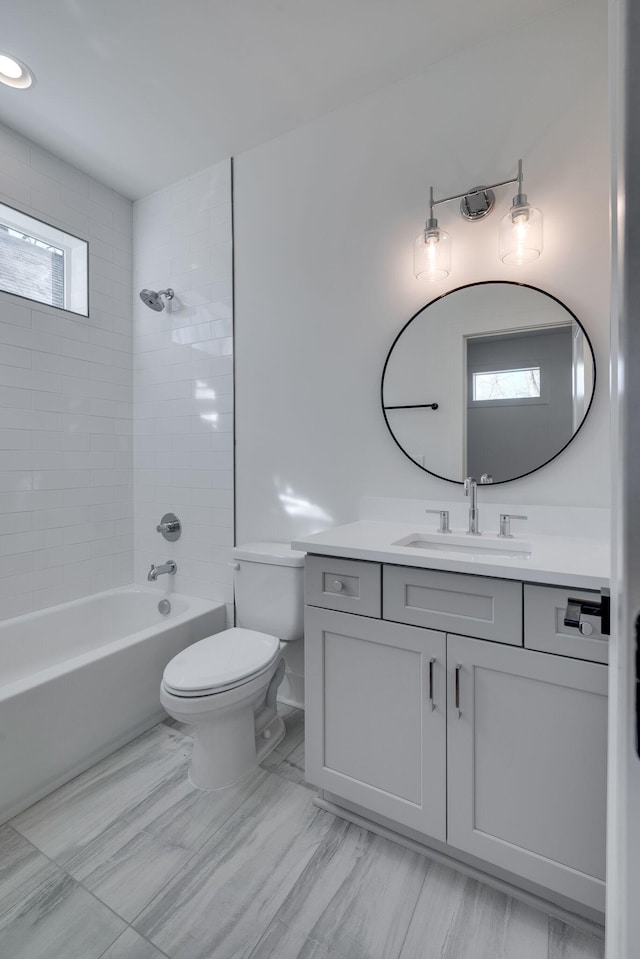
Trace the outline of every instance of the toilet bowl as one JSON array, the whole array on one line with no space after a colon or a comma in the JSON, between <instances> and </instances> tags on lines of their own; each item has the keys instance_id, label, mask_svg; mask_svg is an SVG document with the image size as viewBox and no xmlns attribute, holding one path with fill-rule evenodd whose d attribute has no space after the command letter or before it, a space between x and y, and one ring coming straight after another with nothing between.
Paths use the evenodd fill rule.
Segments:
<instances>
[{"instance_id":1,"label":"toilet bowl","mask_svg":"<svg viewBox=\"0 0 640 959\"><path fill-rule=\"evenodd\" d=\"M233 785L251 773L286 735L284 723L277 713L276 695L285 671L282 649L286 642L302 637L302 579L304 554L277 543L256 543L234 548L236 600L240 626L215 634L187 647L166 665L161 685L160 700L167 713L178 721L192 725L194 742L189 773L190 781L200 789L219 789ZM279 630L280 636L255 629L259 621Z\"/></svg>"}]
</instances>

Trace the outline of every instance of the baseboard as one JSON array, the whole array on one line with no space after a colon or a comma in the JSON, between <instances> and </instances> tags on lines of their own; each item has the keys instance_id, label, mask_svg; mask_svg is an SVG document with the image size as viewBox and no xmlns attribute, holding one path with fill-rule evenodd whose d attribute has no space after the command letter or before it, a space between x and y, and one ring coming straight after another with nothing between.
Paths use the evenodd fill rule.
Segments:
<instances>
[{"instance_id":1,"label":"baseboard","mask_svg":"<svg viewBox=\"0 0 640 959\"><path fill-rule=\"evenodd\" d=\"M278 694L277 701L282 704L294 708L304 710L304 703L289 697Z\"/></svg>"},{"instance_id":2,"label":"baseboard","mask_svg":"<svg viewBox=\"0 0 640 959\"><path fill-rule=\"evenodd\" d=\"M304 676L286 671L282 682L278 691L278 700L292 706L297 708L304 709Z\"/></svg>"}]
</instances>

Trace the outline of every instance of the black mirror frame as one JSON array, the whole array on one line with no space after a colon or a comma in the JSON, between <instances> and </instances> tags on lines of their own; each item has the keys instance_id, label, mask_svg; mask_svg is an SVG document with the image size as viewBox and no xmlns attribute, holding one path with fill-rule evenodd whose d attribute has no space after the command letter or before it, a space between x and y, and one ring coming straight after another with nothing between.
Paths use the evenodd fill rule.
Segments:
<instances>
[{"instance_id":1,"label":"black mirror frame","mask_svg":"<svg viewBox=\"0 0 640 959\"><path fill-rule=\"evenodd\" d=\"M593 386L590 401L580 424L566 444L551 457L534 469L507 479L497 481L489 485L496 486L515 481L530 475L545 467L563 453L580 432L591 410L595 396L597 380L597 369L595 355L592 343L586 329L573 311L560 299L544 290L529 284L505 280L486 280L457 287L444 293L430 301L418 310L403 326L394 339L387 354L382 371L380 390L381 407L386 426L394 442L408 460L421 470L441 480L461 486L465 480L455 480L441 475L420 464L410 456L396 438L388 419L384 402L384 384L387 367L395 346L404 332L423 311L451 294L474 287L497 284L522 287L542 294L560 305L573 319L583 332L591 353L593 365ZM438 404L428 404L436 408Z\"/></svg>"}]
</instances>

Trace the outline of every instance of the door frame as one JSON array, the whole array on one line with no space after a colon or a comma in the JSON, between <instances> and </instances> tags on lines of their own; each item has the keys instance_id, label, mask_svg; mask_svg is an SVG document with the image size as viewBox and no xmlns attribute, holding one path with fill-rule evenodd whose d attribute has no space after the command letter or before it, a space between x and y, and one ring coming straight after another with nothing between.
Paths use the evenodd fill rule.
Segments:
<instances>
[{"instance_id":1,"label":"door frame","mask_svg":"<svg viewBox=\"0 0 640 959\"><path fill-rule=\"evenodd\" d=\"M633 959L637 954L640 931L640 761L636 749L635 625L640 609L640 375L640 274L637 267L640 260L640 54L640 6L632 0L609 0L610 99L611 103L612 190L611 406L612 410L612 564L611 577L613 609L610 651L607 903L607 959Z\"/></svg>"}]
</instances>

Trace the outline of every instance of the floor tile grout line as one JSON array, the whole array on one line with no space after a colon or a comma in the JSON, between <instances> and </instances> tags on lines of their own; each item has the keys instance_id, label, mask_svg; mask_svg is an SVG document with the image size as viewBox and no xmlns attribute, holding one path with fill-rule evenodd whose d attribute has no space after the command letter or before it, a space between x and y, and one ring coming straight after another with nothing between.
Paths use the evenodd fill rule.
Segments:
<instances>
[{"instance_id":1,"label":"floor tile grout line","mask_svg":"<svg viewBox=\"0 0 640 959\"><path fill-rule=\"evenodd\" d=\"M96 901L148 942L155 948L159 948L154 943L136 929L133 924L145 910L176 876L171 877L142 909L130 920L126 919L105 902L82 881L76 878L67 870L65 866L58 863L32 841L21 833L15 826L8 823L6 825L38 853L60 870L76 885L80 887L90 895ZM203 845L207 844L239 809L244 805L262 783L266 782L273 774L265 769L266 776L258 782L238 807L231 811L229 815L211 834ZM177 871L181 871L201 850L204 846L200 846L184 862ZM107 946L108 950L116 940L114 940ZM123 934L124 929L116 938Z\"/></svg>"},{"instance_id":2,"label":"floor tile grout line","mask_svg":"<svg viewBox=\"0 0 640 959\"><path fill-rule=\"evenodd\" d=\"M81 882L71 875L64 867L60 865L54 860L12 826L9 827L35 850L39 854L54 866L68 878L75 886L80 888L89 895L102 907L106 909L116 918L126 926L130 924L113 909L105 903ZM107 951L124 932L126 930L122 929L107 947Z\"/></svg>"},{"instance_id":3,"label":"floor tile grout line","mask_svg":"<svg viewBox=\"0 0 640 959\"><path fill-rule=\"evenodd\" d=\"M132 928L134 932L146 939L132 924L138 920L140 916L163 891L175 877L175 874L169 878L147 904L130 920L122 916L105 902L82 881L74 877L66 867L76 856L71 857L64 865L57 862L34 842L26 836L9 821L6 825L58 869L62 870L74 883L82 888L98 902L110 911L120 920ZM177 872L179 872L189 864L195 856L199 854L204 846L213 838L232 816L236 814L262 784L275 774L271 770L262 769L266 774L264 779L260 779L242 801L239 806L232 810L229 814L207 838L205 842L196 848L180 866ZM172 732L188 742L190 738L181 731L171 726L167 726ZM155 729L159 726L166 726L163 720L151 729ZM91 846L93 842L98 842L101 837L96 837L87 848ZM129 821L124 817L120 817L125 822ZM201 835L206 833L205 827ZM155 948L155 944L148 940ZM285 777L277 777L281 780Z\"/></svg>"},{"instance_id":4,"label":"floor tile grout line","mask_svg":"<svg viewBox=\"0 0 640 959\"><path fill-rule=\"evenodd\" d=\"M175 877L175 875L170 878L143 908L135 916L132 920L127 920L114 909L106 903L80 880L76 879L64 866L59 864L13 826L7 823L6 825L38 853L46 859L66 876L77 886L81 888L97 902L112 913L115 917L143 939L150 945L168 959L172 958L132 925ZM205 845L214 837L222 826L227 823L229 818L236 813L253 794L257 788L269 779L272 774L265 770L267 774L264 779L257 783L243 801L206 840ZM98 959L108 951L126 930L126 929L118 933L115 939L110 942ZM202 845L183 863L177 871L181 871L201 850Z\"/></svg>"},{"instance_id":5,"label":"floor tile grout line","mask_svg":"<svg viewBox=\"0 0 640 959\"><path fill-rule=\"evenodd\" d=\"M149 908L152 904L174 880L177 874L187 867L194 858L201 853L203 848L209 843L228 822L230 818L236 814L253 795L255 791L274 774L264 769L266 774L265 778L260 780L237 807L233 809L223 821L207 838L205 842L192 852L176 871L160 888L143 908L130 920L123 920L130 924L134 931L139 932L133 925L140 917L145 910ZM153 945L156 946L151 940L147 940ZM205 829L201 835L204 835Z\"/></svg>"},{"instance_id":6,"label":"floor tile grout line","mask_svg":"<svg viewBox=\"0 0 640 959\"><path fill-rule=\"evenodd\" d=\"M12 829L54 863L67 871L66 866L72 862L80 853L76 852L70 857L66 859L64 864L58 862L54 859L44 850L40 848L35 841L23 832L18 826L14 824L14 819L7 821L6 825L10 825ZM129 810L116 818L107 828L111 828L116 822L120 821L128 823L128 817L132 812ZM101 836L97 836L89 842L85 848L87 849L96 842L100 840ZM186 761L176 766L172 774L180 771L181 766L187 767ZM143 797L131 809L135 809L144 802L147 797ZM48 798L47 795L33 804L34 806ZM28 812L31 807L28 807L23 813ZM58 790L54 790L49 796L53 795ZM60 788L64 788L64 784Z\"/></svg>"},{"instance_id":7,"label":"floor tile grout line","mask_svg":"<svg viewBox=\"0 0 640 959\"><path fill-rule=\"evenodd\" d=\"M396 956L390 959L396 959L400 956L416 911L422 890L426 882L429 870L427 870L417 894L415 904L408 921L404 935ZM319 946L332 954L337 959L347 959L347 957L332 945L330 946L325 943L313 938L313 936L305 933L304 938L305 940ZM274 916L271 922L278 921L291 930L292 926L279 915L293 893L295 887L292 888ZM318 846L316 851L307 864L306 868L310 867L315 857L319 855L327 837L325 836ZM339 821L340 817L332 813L334 820ZM430 867L433 861L428 856L423 856L429 861ZM368 830L365 831L375 838L375 834ZM271 924L270 922L262 936L266 933ZM248 958L251 959L251 953Z\"/></svg>"},{"instance_id":8,"label":"floor tile grout line","mask_svg":"<svg viewBox=\"0 0 640 959\"><path fill-rule=\"evenodd\" d=\"M30 806L20 812L7 821L6 825L10 825L16 832L37 848L40 849L31 839L22 832L19 826L15 825L15 820L24 815L40 803L44 802L60 790L66 787L95 768L144 737L149 735L153 730L157 730L159 726L164 725L163 721L161 721L135 738L101 759L66 782L55 788L51 792L37 800ZM130 765L134 765L132 761L112 772L122 773L126 771ZM184 738L188 738L177 730L173 730ZM99 781L96 785L102 785Z\"/></svg>"},{"instance_id":9,"label":"floor tile grout line","mask_svg":"<svg viewBox=\"0 0 640 959\"><path fill-rule=\"evenodd\" d=\"M423 858L427 860L428 865L413 908L407 924L406 929L399 948L396 959L398 959L401 955L417 910L421 895L434 862L425 855Z\"/></svg>"},{"instance_id":10,"label":"floor tile grout line","mask_svg":"<svg viewBox=\"0 0 640 959\"><path fill-rule=\"evenodd\" d=\"M265 783L274 778L274 774L270 772L266 771L267 775L251 792L224 822L222 825L225 825L231 817L237 813L251 797L256 790ZM251 952L253 952L269 928L271 924L286 901L289 897L296 883L294 882L277 911L261 932L256 940ZM134 920L131 921L130 925L134 932L138 932L138 930L133 924L147 908L149 908L152 904L165 889L176 877L172 877L152 899L137 915ZM306 789L299 784L290 781L286 781L288 787L295 789ZM316 855L321 846L324 839L318 843L318 847L309 861L310 863ZM138 933L155 948L157 948L153 940L149 939L141 933ZM219 832L218 828L211 835L205 844ZM186 863L182 866L181 866L179 871L186 867L187 863ZM337 955L336 959L344 959L344 957ZM201 852L203 847L202 846L194 856ZM250 959L252 953L248 953L247 959ZM168 956L167 959L172 959L172 957ZM190 857L189 863L193 857ZM334 816L334 819L339 818ZM166 952L162 955L167 955ZM283 923L285 925L289 924Z\"/></svg>"},{"instance_id":11,"label":"floor tile grout line","mask_svg":"<svg viewBox=\"0 0 640 959\"><path fill-rule=\"evenodd\" d=\"M170 877L157 893L135 916L132 920L127 920L105 902L94 892L85 885L82 881L75 878L64 866L59 864L13 826L8 823L6 825L40 855L42 856L71 880L74 885L81 888L103 907L110 912L120 921L167 959L172 959L151 940L137 929L133 924L145 910L175 877ZM251 791L242 802L207 839L205 844L216 835L218 831L244 804L253 794L257 788L269 779L272 774L267 771L267 775ZM106 947L97 959L101 958L127 930L123 929L117 935ZM179 871L186 867L193 857L201 851L202 845L179 867Z\"/></svg>"},{"instance_id":12,"label":"floor tile grout line","mask_svg":"<svg viewBox=\"0 0 640 959\"><path fill-rule=\"evenodd\" d=\"M294 884L289 891L274 915L272 921L277 919L290 929L290 924L280 917L280 913L284 908L293 894L296 884ZM298 878L299 881L305 871L311 867L314 861L319 855L327 839L328 832L319 843L316 849ZM338 817L334 814L330 813L334 820L338 822ZM310 937L305 935L305 938L312 938Z\"/></svg>"},{"instance_id":13,"label":"floor tile grout line","mask_svg":"<svg viewBox=\"0 0 640 959\"><path fill-rule=\"evenodd\" d=\"M16 829L10 822L3 823L0 827L0 830L5 829L9 830L26 843L39 854L41 855L56 867L56 869L60 869L61 867L47 856ZM0 908L0 919L4 919L10 909L2 911Z\"/></svg>"},{"instance_id":14,"label":"floor tile grout line","mask_svg":"<svg viewBox=\"0 0 640 959\"><path fill-rule=\"evenodd\" d=\"M129 924L127 924L127 928L121 932L118 936L100 955L97 959L102 959L106 954L118 941L122 937L130 930L141 939L145 942L153 949L158 952L159 955L165 959L172 959L167 953L160 949L153 943L143 935L136 930Z\"/></svg>"}]
</instances>

